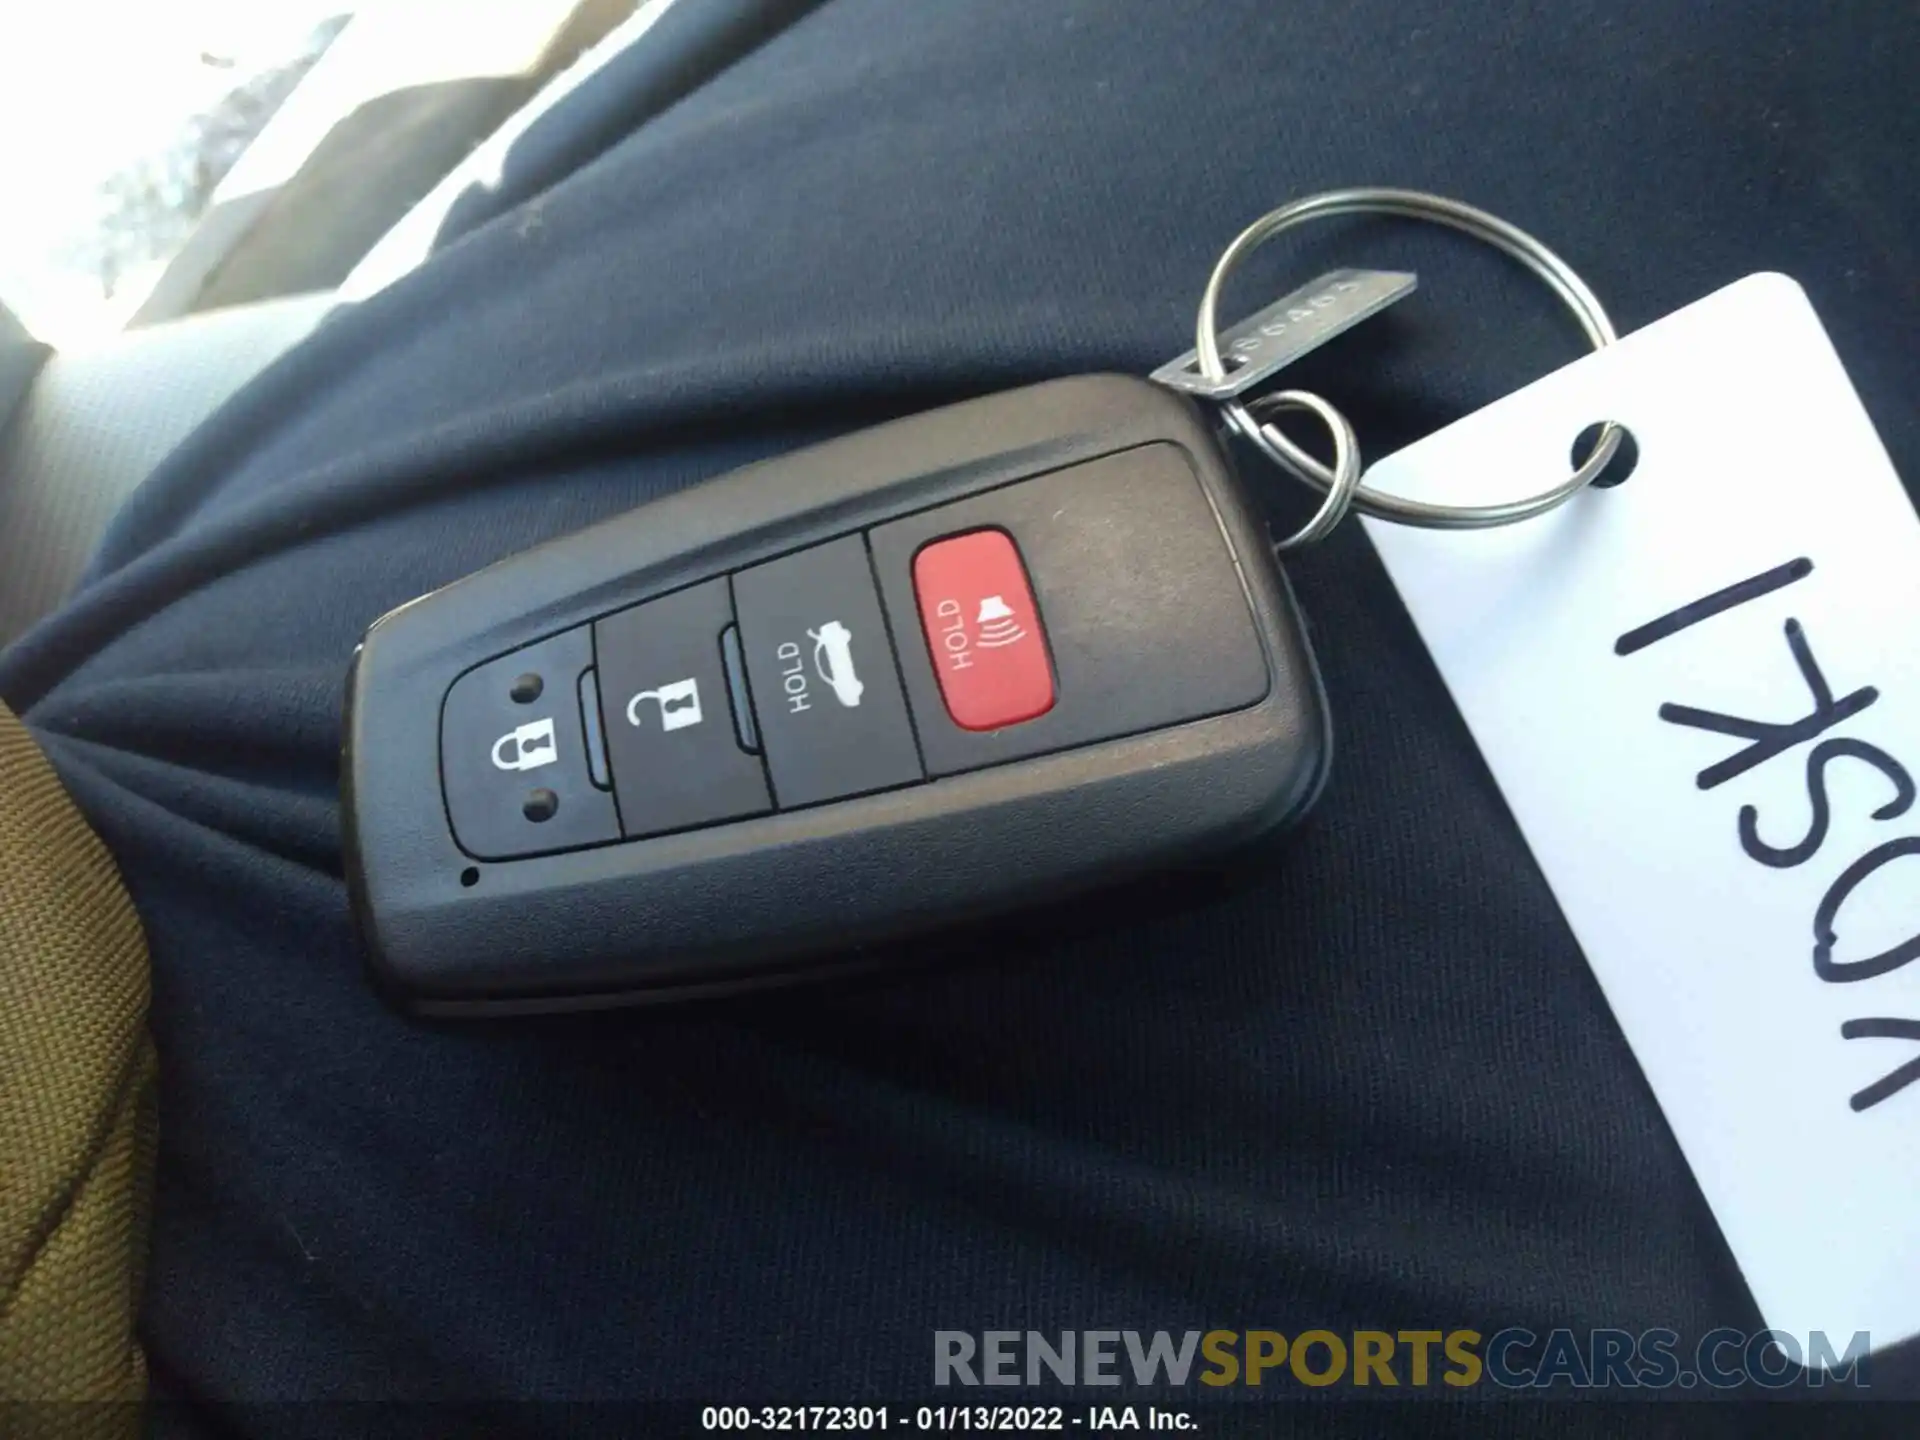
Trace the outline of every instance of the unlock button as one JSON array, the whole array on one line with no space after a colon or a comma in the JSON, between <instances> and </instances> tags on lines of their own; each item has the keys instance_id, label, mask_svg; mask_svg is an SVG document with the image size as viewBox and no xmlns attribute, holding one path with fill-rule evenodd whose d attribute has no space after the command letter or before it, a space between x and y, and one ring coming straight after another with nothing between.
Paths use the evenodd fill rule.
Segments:
<instances>
[{"instance_id":1,"label":"unlock button","mask_svg":"<svg viewBox=\"0 0 1920 1440\"><path fill-rule=\"evenodd\" d=\"M723 645L734 618L727 580L719 577L615 614L596 623L600 708L624 833L633 839L764 813L772 808L763 762L744 742L748 728L736 723L748 704L725 663Z\"/></svg>"}]
</instances>

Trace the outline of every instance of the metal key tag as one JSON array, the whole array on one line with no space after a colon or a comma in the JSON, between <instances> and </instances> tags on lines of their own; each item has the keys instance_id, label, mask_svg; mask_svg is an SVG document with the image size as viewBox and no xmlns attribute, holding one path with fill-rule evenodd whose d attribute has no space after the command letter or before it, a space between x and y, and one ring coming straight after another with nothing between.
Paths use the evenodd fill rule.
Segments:
<instances>
[{"instance_id":1,"label":"metal key tag","mask_svg":"<svg viewBox=\"0 0 1920 1440\"><path fill-rule=\"evenodd\" d=\"M1233 400L1263 384L1280 370L1415 291L1418 284L1414 273L1350 269L1335 270L1279 299L1220 334L1218 340L1227 373L1216 381L1203 372L1197 347L1154 370L1150 380L1208 401Z\"/></svg>"}]
</instances>

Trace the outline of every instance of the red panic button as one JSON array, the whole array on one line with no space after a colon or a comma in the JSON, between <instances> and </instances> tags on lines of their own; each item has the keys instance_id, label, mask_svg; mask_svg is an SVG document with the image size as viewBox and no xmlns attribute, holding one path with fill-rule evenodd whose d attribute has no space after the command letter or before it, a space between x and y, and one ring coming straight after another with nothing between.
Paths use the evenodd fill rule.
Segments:
<instances>
[{"instance_id":1,"label":"red panic button","mask_svg":"<svg viewBox=\"0 0 1920 1440\"><path fill-rule=\"evenodd\" d=\"M914 560L914 582L922 623L946 708L957 725L971 731L994 730L1029 720L1050 710L1056 698L1044 633L1022 561L1008 534L987 528L937 541L921 549Z\"/></svg>"}]
</instances>

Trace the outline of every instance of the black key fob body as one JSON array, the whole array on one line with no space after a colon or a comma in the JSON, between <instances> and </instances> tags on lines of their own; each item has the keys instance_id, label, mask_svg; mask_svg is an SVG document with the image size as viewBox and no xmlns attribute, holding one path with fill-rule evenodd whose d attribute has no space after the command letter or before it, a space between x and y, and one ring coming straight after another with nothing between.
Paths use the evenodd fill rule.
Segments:
<instances>
[{"instance_id":1,"label":"black key fob body","mask_svg":"<svg viewBox=\"0 0 1920 1440\"><path fill-rule=\"evenodd\" d=\"M433 1014L566 1008L723 992L855 963L860 946L1088 888L1284 825L1312 803L1328 761L1325 700L1291 594L1226 459L1191 403L1131 377L1095 376L1053 382L898 421L737 472L515 556L391 612L366 633L350 683L343 761L350 894L375 977L400 1003Z\"/></svg>"}]
</instances>

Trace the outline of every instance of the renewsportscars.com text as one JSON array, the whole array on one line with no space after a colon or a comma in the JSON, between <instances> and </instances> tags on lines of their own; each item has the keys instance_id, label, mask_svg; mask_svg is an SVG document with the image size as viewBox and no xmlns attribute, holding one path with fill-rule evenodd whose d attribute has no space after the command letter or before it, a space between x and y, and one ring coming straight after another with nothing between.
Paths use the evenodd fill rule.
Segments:
<instances>
[{"instance_id":1,"label":"renewsportscars.com text","mask_svg":"<svg viewBox=\"0 0 1920 1440\"><path fill-rule=\"evenodd\" d=\"M1690 1345L1674 1330L1556 1329L1542 1334L1513 1326L1488 1335L1473 1329L1307 1331L1233 1330L934 1331L935 1386L1255 1387L1278 1385L1464 1389L1488 1385L1517 1390L1585 1389L1728 1389L1751 1384L1767 1388L1869 1385L1870 1335L1856 1331L1840 1346L1817 1330L1804 1339L1781 1331L1712 1330Z\"/></svg>"}]
</instances>

